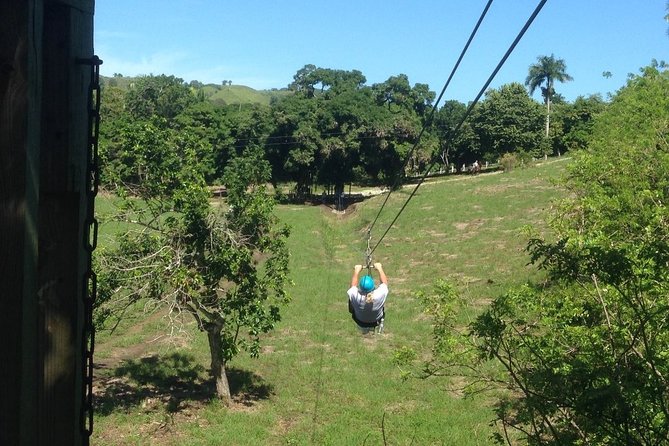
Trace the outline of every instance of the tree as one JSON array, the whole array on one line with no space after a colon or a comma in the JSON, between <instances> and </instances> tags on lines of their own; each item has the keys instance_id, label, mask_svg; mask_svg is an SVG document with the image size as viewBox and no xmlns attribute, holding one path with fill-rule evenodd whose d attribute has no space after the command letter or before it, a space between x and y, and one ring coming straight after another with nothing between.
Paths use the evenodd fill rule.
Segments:
<instances>
[{"instance_id":1,"label":"tree","mask_svg":"<svg viewBox=\"0 0 669 446\"><path fill-rule=\"evenodd\" d=\"M487 92L484 99L474 110L470 119L473 132L476 138L469 156L494 162L505 153L515 153L535 156L539 154L541 138L541 127L542 115L539 104L532 100L523 86L519 82L502 85L499 89L492 89Z\"/></svg>"},{"instance_id":2,"label":"tree","mask_svg":"<svg viewBox=\"0 0 669 446\"><path fill-rule=\"evenodd\" d=\"M293 78L295 80L287 87L291 90L309 97L313 97L315 92L315 84L318 83L315 73L318 69L314 64L308 64L296 72Z\"/></svg>"},{"instance_id":3,"label":"tree","mask_svg":"<svg viewBox=\"0 0 669 446\"><path fill-rule=\"evenodd\" d=\"M386 105L388 109L397 112L402 109L412 109L417 113L422 116L430 106L435 97L435 93L429 90L428 84L416 84L411 88L407 75L402 74L389 77L385 82L378 84L374 84L372 88L375 94L378 105Z\"/></svg>"},{"instance_id":4,"label":"tree","mask_svg":"<svg viewBox=\"0 0 669 446\"><path fill-rule=\"evenodd\" d=\"M319 105L316 101L301 94L296 94L278 100L273 104L271 112L271 119L273 126L267 141L266 150L272 169L272 180L275 184L280 181L293 181L297 183L296 189L299 197L310 188L317 170L316 160L320 138L320 134L317 129L318 111Z\"/></svg>"},{"instance_id":5,"label":"tree","mask_svg":"<svg viewBox=\"0 0 669 446\"><path fill-rule=\"evenodd\" d=\"M288 228L279 224L273 214L273 202L264 185L269 175L269 167L257 145L248 147L243 154L232 159L225 171L224 182L228 193L227 206L217 211L209 202L210 195L203 178L197 157L199 139L181 131L172 142L173 151L165 151L162 158L152 158L152 170L164 173L153 176L131 192L119 190L123 199L121 218L133 228L118 237L116 248L102 251L100 259L99 301L95 312L99 322L122 316L124 309L140 300L166 309L174 323L183 322L180 315L190 315L195 319L198 328L207 334L211 359L210 371L216 385L216 393L225 403L229 403L231 396L225 369L226 363L244 348L254 356L259 354L260 336L271 330L280 319L280 306L288 301L286 286L288 282L288 254L286 242L289 232Z\"/></svg>"},{"instance_id":6,"label":"tree","mask_svg":"<svg viewBox=\"0 0 669 446\"><path fill-rule=\"evenodd\" d=\"M529 66L529 73L524 83L528 88L531 96L537 88L544 84L541 88L542 95L546 108L546 113L545 136L549 137L550 119L550 112L551 100L555 94L554 81L563 82L574 80L571 76L566 73L566 65L563 59L556 59L552 53L551 56L539 56L536 63Z\"/></svg>"},{"instance_id":7,"label":"tree","mask_svg":"<svg viewBox=\"0 0 669 446\"><path fill-rule=\"evenodd\" d=\"M553 125L551 129L551 138L553 142L553 146L557 151L558 155L568 150L570 151L586 148L591 135L595 117L605 109L606 104L599 94L586 97L580 96L572 103L559 104L554 108Z\"/></svg>"},{"instance_id":8,"label":"tree","mask_svg":"<svg viewBox=\"0 0 669 446\"><path fill-rule=\"evenodd\" d=\"M175 133L166 124L165 120L158 117L145 120L122 119L113 121L115 128L109 128L107 124L101 127L106 130L100 134L109 135L103 139L100 150L104 185L112 191L118 187L134 189L138 187L147 187L152 188L159 184L163 187L171 188L172 180L168 181L173 175L170 170L180 162L174 157L175 151L173 144ZM155 160L161 160L160 164Z\"/></svg>"},{"instance_id":9,"label":"tree","mask_svg":"<svg viewBox=\"0 0 669 446\"><path fill-rule=\"evenodd\" d=\"M433 125L433 132L440 142L440 149L439 156L444 166L448 167L453 160L463 159L461 155L465 150L463 142L463 136L464 132L462 126L458 135L453 132L457 126L462 120L466 112L467 108L465 104L455 100L447 100L436 114Z\"/></svg>"},{"instance_id":10,"label":"tree","mask_svg":"<svg viewBox=\"0 0 669 446\"><path fill-rule=\"evenodd\" d=\"M669 364L666 353L669 349L666 327L668 309L669 215L665 206L669 184L669 71L647 67L618 92L607 109L596 118L588 150L576 153L566 184L569 193L558 209L553 224L558 241L532 240L529 247L533 261L548 272L552 285L544 291L536 289L510 294L504 309L500 306L487 314L488 321L509 324L502 331L490 331L493 325L482 319L479 328L487 346L500 345L512 346L502 356L513 358L511 368L519 379L516 384L529 383L520 399L511 402L506 413L514 422L532 423L543 428L554 443L569 444L570 437L585 444L664 444L669 434ZM522 314L525 333L516 320ZM543 433L533 430L534 437Z\"/></svg>"},{"instance_id":11,"label":"tree","mask_svg":"<svg viewBox=\"0 0 669 446\"><path fill-rule=\"evenodd\" d=\"M594 117L594 124L587 150L575 151L565 182L565 198L557 205L550 221L556 239L531 238L528 247L532 262L547 273L545 282L512 289L495 299L465 332L459 331L451 310L458 303L449 287L438 286L425 307L434 313L434 346L432 357L422 369L424 375L466 375L472 390L495 389L497 420L502 427L497 436L498 443L516 444L512 438L531 445L665 445L669 436L669 268L669 147L669 71L654 65L633 76L602 113ZM406 365L416 358L407 348L397 353L398 363ZM500 366L491 369L488 360Z\"/></svg>"},{"instance_id":12,"label":"tree","mask_svg":"<svg viewBox=\"0 0 669 446\"><path fill-rule=\"evenodd\" d=\"M164 118L169 123L182 111L198 100L186 83L181 79L174 76L158 75L160 76L149 75L151 76L142 76L131 86L126 95L126 105L131 115L137 119L147 119L157 116Z\"/></svg>"},{"instance_id":13,"label":"tree","mask_svg":"<svg viewBox=\"0 0 669 446\"><path fill-rule=\"evenodd\" d=\"M102 87L101 94L102 98L100 112L100 132L99 151L101 167L101 186L111 190L123 177L123 172L128 170L128 166L124 165L123 158L123 136L120 130L126 127L132 120L125 108L125 93L121 88L106 83Z\"/></svg>"},{"instance_id":14,"label":"tree","mask_svg":"<svg viewBox=\"0 0 669 446\"><path fill-rule=\"evenodd\" d=\"M182 133L189 133L200 141L201 150L196 154L202 169L207 184L218 182L223 178L223 171L229 160L234 154L234 140L231 134L235 125L229 122L229 117L223 109L217 108L210 102L204 101L193 104L183 111L175 118L173 126L176 131Z\"/></svg>"},{"instance_id":15,"label":"tree","mask_svg":"<svg viewBox=\"0 0 669 446\"><path fill-rule=\"evenodd\" d=\"M409 174L417 174L423 170L439 150L438 141L426 132L420 144L411 154L411 160L407 158L416 145L419 135L427 117L427 113L431 108L435 95L426 84L415 84L412 88L408 78L405 74L390 77L382 83L372 85L371 90L376 102L377 108L382 109L377 111L377 128L381 127L377 132L381 138L377 141L372 141L371 149L379 153L371 153L368 158L372 163L371 168L381 173L384 183L390 186L398 185L397 179ZM406 164L406 171L401 171L402 164Z\"/></svg>"},{"instance_id":16,"label":"tree","mask_svg":"<svg viewBox=\"0 0 669 446\"><path fill-rule=\"evenodd\" d=\"M410 85L406 75L393 76L383 83L368 87L364 86L365 78L358 70L349 71L318 68L313 65L306 65L294 76L295 82L290 86L297 94L275 101L272 106L276 127L268 141L268 151L273 168L274 180L286 178L287 173L297 184L298 198L305 194L315 181L342 190L346 182L371 178L380 179L390 185L394 184L403 161L415 143L434 95L425 84ZM423 168L432 157L438 145L435 139L426 134L420 147L413 155L407 170L415 172Z\"/></svg>"}]
</instances>

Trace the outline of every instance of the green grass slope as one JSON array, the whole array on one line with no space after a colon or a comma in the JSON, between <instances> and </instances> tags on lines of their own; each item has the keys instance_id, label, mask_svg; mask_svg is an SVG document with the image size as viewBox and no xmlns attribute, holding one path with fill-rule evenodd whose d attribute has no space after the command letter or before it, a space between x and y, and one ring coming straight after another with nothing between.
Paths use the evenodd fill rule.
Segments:
<instances>
[{"instance_id":1,"label":"green grass slope","mask_svg":"<svg viewBox=\"0 0 669 446\"><path fill-rule=\"evenodd\" d=\"M203 88L208 99L215 104L221 105L225 104L229 105L236 104L254 104L269 105L272 97L277 97L291 93L286 90L255 90L249 87L240 85L213 86L208 85Z\"/></svg>"},{"instance_id":2,"label":"green grass slope","mask_svg":"<svg viewBox=\"0 0 669 446\"><path fill-rule=\"evenodd\" d=\"M269 105L272 99L292 94L292 92L286 89L256 90L250 87L239 85L200 84L198 87L191 87L195 94L199 87L204 93L205 97L214 104L220 106L225 105L254 104ZM118 87L124 90L128 90L137 78L121 76L119 77L109 77L101 76L103 85Z\"/></svg>"},{"instance_id":3,"label":"green grass slope","mask_svg":"<svg viewBox=\"0 0 669 446\"><path fill-rule=\"evenodd\" d=\"M431 325L414 298L416 290L428 290L437 278L453 280L473 309L460 317L465 324L489 298L538 274L526 264L524 226L533 225L543 231L543 215L560 192L550 181L561 174L567 161L563 159L510 173L436 179L423 185L374 253L374 261L381 261L389 277L390 293L387 305L386 332L382 335L360 336L347 311L346 293L354 263L363 263L366 244L366 228L375 217L385 197L381 195L349 208L345 215L335 214L328 207L280 205L277 214L294 228L290 240L293 302L285 308L278 328L266 338L260 358L251 359L241 354L228 365L236 402L229 409L210 399L205 385L208 356L205 336L195 331L191 320L177 337L166 336L166 311L149 314L124 322L115 335L100 333L96 350L98 407L93 443L99 445L301 445L401 444L490 445L491 402L483 394L467 398L445 390L447 382L439 379L402 381L392 361L394 350L409 345L426 357L430 348ZM373 243L380 237L412 190L408 188L393 193L372 232Z\"/></svg>"}]
</instances>

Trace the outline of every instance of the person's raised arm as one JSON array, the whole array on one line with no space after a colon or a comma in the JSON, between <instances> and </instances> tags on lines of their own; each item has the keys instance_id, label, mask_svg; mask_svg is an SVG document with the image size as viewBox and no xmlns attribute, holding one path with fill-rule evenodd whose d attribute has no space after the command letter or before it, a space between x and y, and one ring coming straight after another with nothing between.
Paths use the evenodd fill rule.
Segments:
<instances>
[{"instance_id":1,"label":"person's raised arm","mask_svg":"<svg viewBox=\"0 0 669 446\"><path fill-rule=\"evenodd\" d=\"M354 272L351 281L351 286L358 286L359 275L364 266L361 265L355 265L354 270Z\"/></svg>"},{"instance_id":2,"label":"person's raised arm","mask_svg":"<svg viewBox=\"0 0 669 446\"><path fill-rule=\"evenodd\" d=\"M374 264L374 268L378 271L380 278L381 283L388 284L388 280L386 275L383 269L382 264L378 262Z\"/></svg>"}]
</instances>

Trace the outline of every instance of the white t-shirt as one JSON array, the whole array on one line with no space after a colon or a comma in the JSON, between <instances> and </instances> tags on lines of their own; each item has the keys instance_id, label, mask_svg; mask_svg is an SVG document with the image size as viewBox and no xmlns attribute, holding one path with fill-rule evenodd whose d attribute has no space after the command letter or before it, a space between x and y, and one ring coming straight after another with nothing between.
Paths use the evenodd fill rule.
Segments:
<instances>
[{"instance_id":1,"label":"white t-shirt","mask_svg":"<svg viewBox=\"0 0 669 446\"><path fill-rule=\"evenodd\" d=\"M352 286L348 291L349 300L354 311L357 319L362 322L375 323L382 315L385 302L389 291L386 283L381 283L372 293L372 302L368 303L366 301L367 296L360 293L357 286Z\"/></svg>"}]
</instances>

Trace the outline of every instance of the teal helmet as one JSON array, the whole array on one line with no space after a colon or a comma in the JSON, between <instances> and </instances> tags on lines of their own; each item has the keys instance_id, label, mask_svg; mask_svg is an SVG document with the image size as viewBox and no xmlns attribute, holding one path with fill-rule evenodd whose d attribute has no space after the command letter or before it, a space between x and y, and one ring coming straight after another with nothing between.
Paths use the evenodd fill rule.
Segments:
<instances>
[{"instance_id":1,"label":"teal helmet","mask_svg":"<svg viewBox=\"0 0 669 446\"><path fill-rule=\"evenodd\" d=\"M365 275L363 276L362 276L359 282L359 286L358 287L362 294L366 294L374 290L375 286L373 278L369 275Z\"/></svg>"}]
</instances>

